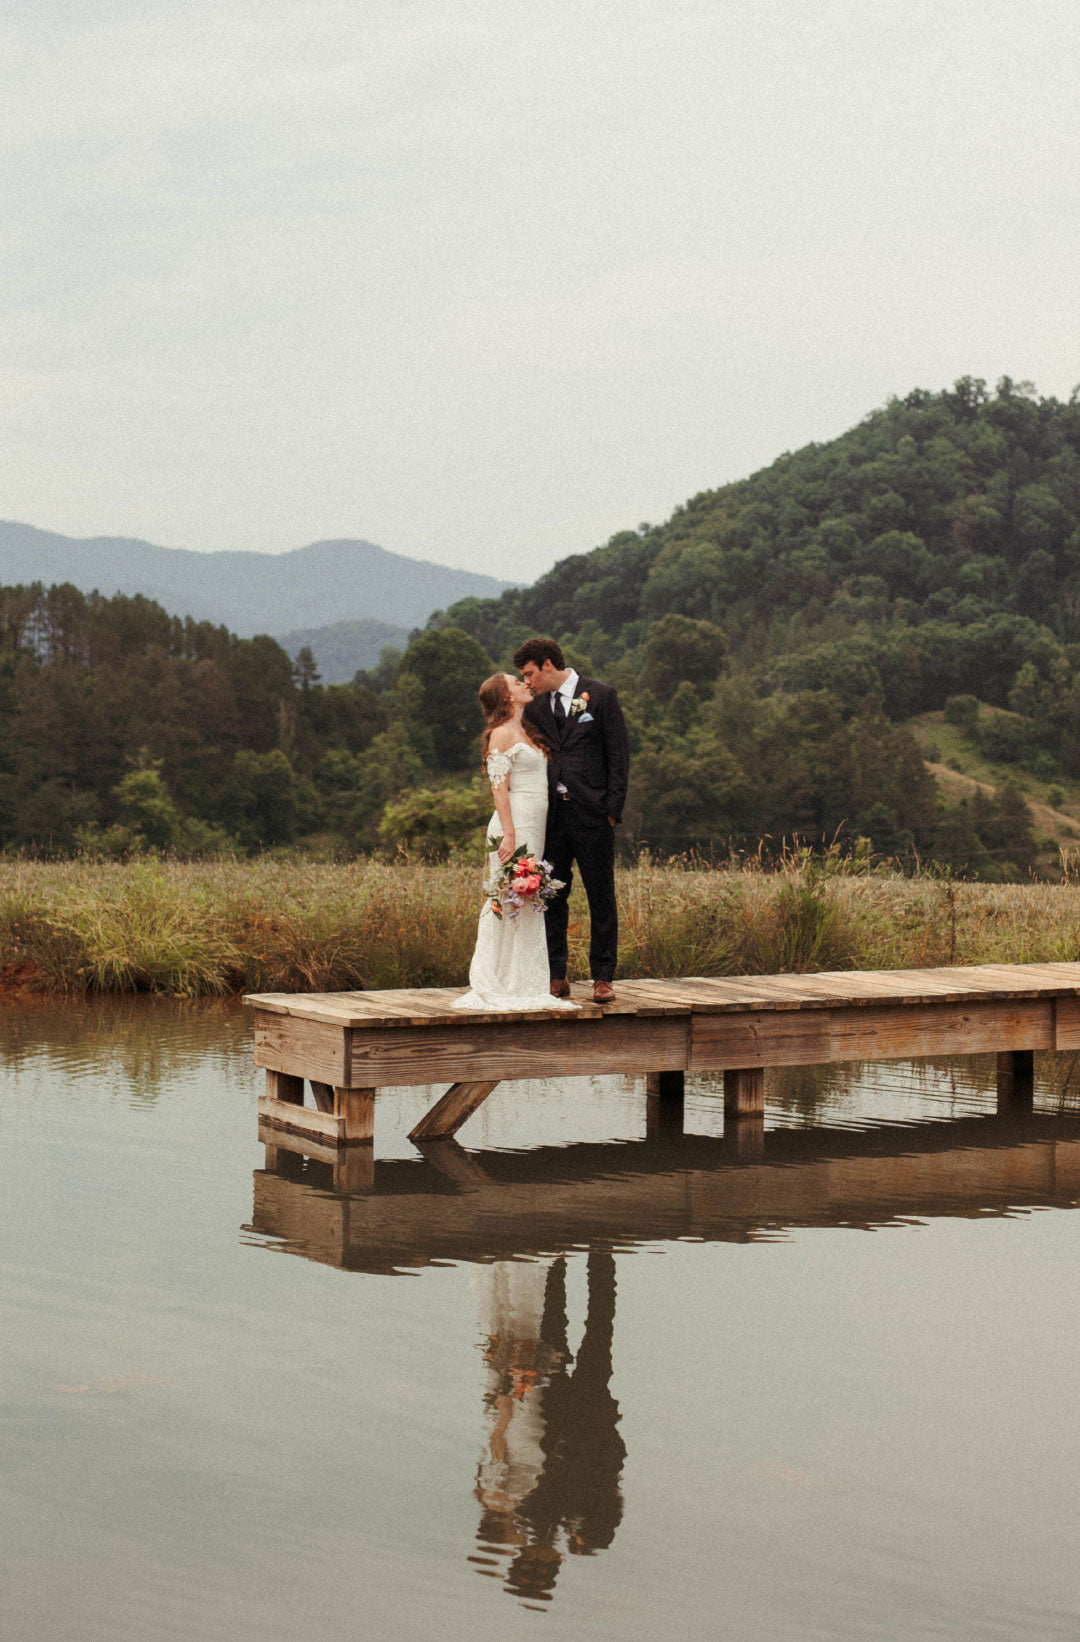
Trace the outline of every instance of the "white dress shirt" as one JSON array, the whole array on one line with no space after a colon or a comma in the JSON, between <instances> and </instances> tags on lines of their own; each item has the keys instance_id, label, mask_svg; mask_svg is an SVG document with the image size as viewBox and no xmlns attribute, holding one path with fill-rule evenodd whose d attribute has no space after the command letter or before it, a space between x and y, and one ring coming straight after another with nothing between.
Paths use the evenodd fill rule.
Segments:
<instances>
[{"instance_id":1,"label":"white dress shirt","mask_svg":"<svg viewBox=\"0 0 1080 1642\"><path fill-rule=\"evenodd\" d=\"M554 713L556 696L561 694L568 719L570 715L570 705L576 694L579 676L575 670L571 668L568 672L566 678L557 690L550 692L550 704Z\"/></svg>"},{"instance_id":2,"label":"white dress shirt","mask_svg":"<svg viewBox=\"0 0 1080 1642\"><path fill-rule=\"evenodd\" d=\"M556 696L562 696L567 719L571 717L570 710L571 702L576 694L579 677L575 669L571 668L563 682L556 691L550 692L550 704L554 714ZM568 790L563 783L559 782L556 788L557 792L564 793Z\"/></svg>"}]
</instances>

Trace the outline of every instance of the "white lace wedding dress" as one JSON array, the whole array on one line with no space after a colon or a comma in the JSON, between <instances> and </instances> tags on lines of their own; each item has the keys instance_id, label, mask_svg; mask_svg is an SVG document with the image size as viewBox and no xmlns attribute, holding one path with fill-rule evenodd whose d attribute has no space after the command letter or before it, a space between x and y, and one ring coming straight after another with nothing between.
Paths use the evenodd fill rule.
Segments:
<instances>
[{"instance_id":1,"label":"white lace wedding dress","mask_svg":"<svg viewBox=\"0 0 1080 1642\"><path fill-rule=\"evenodd\" d=\"M543 913L538 907L525 905L515 918L495 916L487 898L479 918L477 938L469 973L469 991L454 1003L454 1009L497 1011L577 1008L570 1000L552 998L549 989L550 980ZM485 765L494 790L507 781L516 847L523 845L540 859L545 841L548 800L547 766L545 756L532 744L521 740L504 752L490 753ZM495 812L487 828L488 843L500 837L503 826ZM488 877L499 869L497 851L488 856Z\"/></svg>"}]
</instances>

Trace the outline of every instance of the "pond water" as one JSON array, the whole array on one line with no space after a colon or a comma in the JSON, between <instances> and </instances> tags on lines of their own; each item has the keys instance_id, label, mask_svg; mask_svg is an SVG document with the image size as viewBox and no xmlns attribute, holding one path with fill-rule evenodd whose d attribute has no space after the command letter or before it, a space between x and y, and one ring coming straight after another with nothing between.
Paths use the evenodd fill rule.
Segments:
<instances>
[{"instance_id":1,"label":"pond water","mask_svg":"<svg viewBox=\"0 0 1080 1642\"><path fill-rule=\"evenodd\" d=\"M450 1145L421 1157L404 1137L434 1097L426 1088L379 1096L374 1170L364 1179L257 1139L257 1075L242 1011L131 1002L5 1009L0 1018L0 1480L3 1635L13 1642L387 1638L761 1639L1074 1638L1080 1621L1080 1571L1075 1550L1080 1486L1080 1072L1071 1056L1040 1056L1034 1113L998 1116L989 1059L770 1073L764 1147L726 1135L717 1085L689 1079L682 1124L648 1133L643 1083L622 1078L502 1085Z\"/></svg>"}]
</instances>

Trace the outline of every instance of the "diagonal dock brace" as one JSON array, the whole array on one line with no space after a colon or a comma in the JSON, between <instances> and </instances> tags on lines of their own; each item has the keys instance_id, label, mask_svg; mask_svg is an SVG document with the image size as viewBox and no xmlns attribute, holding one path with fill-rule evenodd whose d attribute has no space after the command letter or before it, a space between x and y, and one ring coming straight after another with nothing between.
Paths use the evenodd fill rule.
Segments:
<instances>
[{"instance_id":1,"label":"diagonal dock brace","mask_svg":"<svg viewBox=\"0 0 1080 1642\"><path fill-rule=\"evenodd\" d=\"M501 1080L454 1083L411 1131L408 1138L415 1143L452 1136L487 1098Z\"/></svg>"}]
</instances>

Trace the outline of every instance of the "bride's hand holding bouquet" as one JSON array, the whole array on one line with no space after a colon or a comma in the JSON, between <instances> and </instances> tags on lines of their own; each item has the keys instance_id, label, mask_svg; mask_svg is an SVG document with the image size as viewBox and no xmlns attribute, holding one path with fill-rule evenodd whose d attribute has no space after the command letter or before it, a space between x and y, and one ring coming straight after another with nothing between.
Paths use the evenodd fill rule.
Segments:
<instances>
[{"instance_id":1,"label":"bride's hand holding bouquet","mask_svg":"<svg viewBox=\"0 0 1080 1642\"><path fill-rule=\"evenodd\" d=\"M508 857L503 854L504 839L500 841L497 852L502 865L484 884L485 893L489 895L492 914L501 920L504 915L514 920L526 906L541 912L546 911L546 904L564 884L553 877L550 863L528 853L524 845L512 850Z\"/></svg>"}]
</instances>

